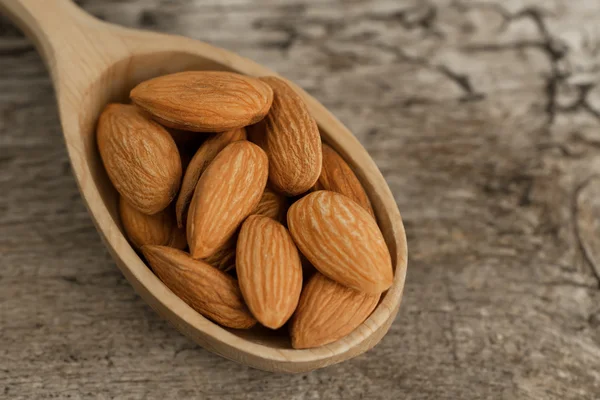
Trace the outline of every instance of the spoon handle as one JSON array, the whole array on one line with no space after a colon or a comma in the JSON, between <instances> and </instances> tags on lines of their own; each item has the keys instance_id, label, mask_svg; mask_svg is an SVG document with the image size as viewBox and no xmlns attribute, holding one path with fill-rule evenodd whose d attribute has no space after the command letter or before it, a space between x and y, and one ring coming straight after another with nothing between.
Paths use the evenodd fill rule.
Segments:
<instances>
[{"instance_id":1,"label":"spoon handle","mask_svg":"<svg viewBox=\"0 0 600 400\"><path fill-rule=\"evenodd\" d=\"M127 50L123 44L119 42L118 31L123 28L101 21L85 12L70 0L0 0L0 11L14 21L34 43L50 72L56 87L60 88L59 82L67 75L70 81L81 79L87 81L94 77L121 56L126 56Z\"/></svg>"}]
</instances>

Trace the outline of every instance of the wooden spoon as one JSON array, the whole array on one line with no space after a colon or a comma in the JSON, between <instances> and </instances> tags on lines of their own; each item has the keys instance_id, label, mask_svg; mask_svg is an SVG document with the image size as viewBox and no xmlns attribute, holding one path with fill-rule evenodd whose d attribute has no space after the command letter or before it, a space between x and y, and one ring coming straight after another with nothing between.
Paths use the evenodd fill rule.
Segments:
<instances>
[{"instance_id":1,"label":"wooden spoon","mask_svg":"<svg viewBox=\"0 0 600 400\"><path fill-rule=\"evenodd\" d=\"M15 21L35 43L49 69L55 87L60 117L67 149L80 191L95 224L117 265L134 288L151 307L183 333L206 349L232 360L263 370L287 372L304 372L352 358L376 345L388 330L398 311L403 291L407 264L407 246L403 224L393 196L375 164L354 136L321 104L298 87L293 86L305 99L322 132L323 139L338 151L354 169L368 193L391 254L395 271L394 283L371 316L358 328L346 337L326 346L305 350L292 350L288 337L265 330L236 331L220 327L196 312L169 290L142 261L124 237L117 213L117 195L104 170L95 145L95 125L101 111L108 102L128 102L128 92L141 81L157 76L184 70L229 70L253 76L277 75L267 68L231 52L188 38L128 29L103 22L85 13L69 0L2 0L0 9Z\"/></svg>"}]
</instances>

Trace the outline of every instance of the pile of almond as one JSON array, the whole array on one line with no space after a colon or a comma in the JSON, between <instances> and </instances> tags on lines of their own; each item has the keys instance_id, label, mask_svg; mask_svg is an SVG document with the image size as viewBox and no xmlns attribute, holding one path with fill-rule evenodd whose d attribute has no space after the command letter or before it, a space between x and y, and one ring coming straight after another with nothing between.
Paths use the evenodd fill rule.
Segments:
<instances>
[{"instance_id":1,"label":"pile of almond","mask_svg":"<svg viewBox=\"0 0 600 400\"><path fill-rule=\"evenodd\" d=\"M322 143L318 127L301 97L282 79L275 77L254 78L223 71L191 71L158 77L141 83L130 92L132 104L109 104L100 116L97 132L98 148L109 178L120 195L120 217L124 231L135 249L141 252L154 272L172 292L204 316L225 327L247 330L257 323L274 330L288 324L292 347L298 349L320 346L344 337L361 324L375 308L382 293L392 285L393 275L390 254L375 218L368 196L350 167L334 149Z\"/></svg>"}]
</instances>

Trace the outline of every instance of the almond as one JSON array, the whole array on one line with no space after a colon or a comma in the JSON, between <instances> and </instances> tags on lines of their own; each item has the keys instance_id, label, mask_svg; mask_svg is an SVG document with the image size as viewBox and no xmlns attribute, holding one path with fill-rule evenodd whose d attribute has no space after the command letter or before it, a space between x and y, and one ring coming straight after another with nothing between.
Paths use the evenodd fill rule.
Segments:
<instances>
[{"instance_id":1,"label":"almond","mask_svg":"<svg viewBox=\"0 0 600 400\"><path fill-rule=\"evenodd\" d=\"M268 115L259 123L250 129L250 139L261 146L269 156L269 180L276 190L291 196L297 195L308 191L316 182L321 171L322 155L320 135L316 122L311 116L306 105L302 99L284 80L274 77L259 78L272 87L274 93L273 102Z\"/></svg>"},{"instance_id":2,"label":"almond","mask_svg":"<svg viewBox=\"0 0 600 400\"><path fill-rule=\"evenodd\" d=\"M377 223L367 211L348 197L331 191L316 191L302 198L291 206L287 216L290 233L301 251L318 271L339 283L357 290L369 293L379 293L389 288L393 280L393 274L390 254Z\"/></svg>"},{"instance_id":3,"label":"almond","mask_svg":"<svg viewBox=\"0 0 600 400\"><path fill-rule=\"evenodd\" d=\"M323 160L321 173L315 187L316 190L327 190L343 194L355 201L364 208L374 217L374 213L369 199L365 191L360 182L350 167L338 153L332 148L326 144L322 144Z\"/></svg>"},{"instance_id":4,"label":"almond","mask_svg":"<svg viewBox=\"0 0 600 400\"><path fill-rule=\"evenodd\" d=\"M161 126L148 118L133 105L110 104L104 110L100 117L97 132L97 141L100 154L106 170L111 181L117 190L133 207L146 214L154 214L166 208L175 196L179 188L182 170L180 157L175 143L170 134Z\"/></svg>"},{"instance_id":5,"label":"almond","mask_svg":"<svg viewBox=\"0 0 600 400\"><path fill-rule=\"evenodd\" d=\"M255 78L224 71L186 71L158 77L142 82L131 91L130 96L133 102L153 115L154 119L168 127L198 132L221 132L253 124L264 118L272 104L273 92L269 86Z\"/></svg>"},{"instance_id":6,"label":"almond","mask_svg":"<svg viewBox=\"0 0 600 400\"><path fill-rule=\"evenodd\" d=\"M236 271L243 296L251 312L262 325L272 329L278 329L291 317L298 303L302 286L302 267L298 251L286 228L278 222L266 216L252 215L246 219L241 228L237 244L236 257Z\"/></svg>"},{"instance_id":7,"label":"almond","mask_svg":"<svg viewBox=\"0 0 600 400\"><path fill-rule=\"evenodd\" d=\"M259 203L253 213L257 215L263 215L271 218L279 222L284 223L286 222L286 215L288 207L288 201L286 197L273 191L268 187L266 187Z\"/></svg>"},{"instance_id":8,"label":"almond","mask_svg":"<svg viewBox=\"0 0 600 400\"><path fill-rule=\"evenodd\" d=\"M127 236L135 249L138 250L145 245L159 245L173 247L179 249L185 249L187 245L185 230L177 227L173 207L169 207L153 215L148 215L141 212L131 205L121 196L119 204L119 208L120 218Z\"/></svg>"},{"instance_id":9,"label":"almond","mask_svg":"<svg viewBox=\"0 0 600 400\"><path fill-rule=\"evenodd\" d=\"M317 347L331 343L347 335L363 323L376 307L381 294L370 294L356 291L339 284L319 273L315 273L305 286L302 292L299 303L291 323L290 330L293 348L298 349Z\"/></svg>"},{"instance_id":10,"label":"almond","mask_svg":"<svg viewBox=\"0 0 600 400\"><path fill-rule=\"evenodd\" d=\"M224 326L237 329L244 329L252 327L256 322L244 303L237 281L230 276L202 261L192 259L187 253L169 247L148 245L142 247L142 251L155 273L170 290L190 306L204 316Z\"/></svg>"},{"instance_id":11,"label":"almond","mask_svg":"<svg viewBox=\"0 0 600 400\"><path fill-rule=\"evenodd\" d=\"M235 266L236 250L237 237L238 236L234 235L212 255L204 259L205 262L218 269L225 272L232 270Z\"/></svg>"},{"instance_id":12,"label":"almond","mask_svg":"<svg viewBox=\"0 0 600 400\"><path fill-rule=\"evenodd\" d=\"M286 222L286 215L288 206L287 197L277 193L266 187L259 203L252 214L263 215L272 218L281 223ZM212 255L204 259L209 264L225 272L230 271L235 268L236 248L238 235L234 234L223 246Z\"/></svg>"},{"instance_id":13,"label":"almond","mask_svg":"<svg viewBox=\"0 0 600 400\"><path fill-rule=\"evenodd\" d=\"M232 237L239 226L243 221L256 207L265 188L268 175L268 160L266 154L257 146L247 141L237 141L226 146L206 169L199 179L189 208L187 224L187 235L192 257L196 259L202 259L212 255Z\"/></svg>"},{"instance_id":14,"label":"almond","mask_svg":"<svg viewBox=\"0 0 600 400\"><path fill-rule=\"evenodd\" d=\"M183 227L185 223L185 219L193 193L200 176L220 151L233 141L246 139L246 132L244 128L239 128L214 135L205 141L200 147L190 162L185 172L179 195L177 199L176 208L177 222L179 227Z\"/></svg>"}]
</instances>

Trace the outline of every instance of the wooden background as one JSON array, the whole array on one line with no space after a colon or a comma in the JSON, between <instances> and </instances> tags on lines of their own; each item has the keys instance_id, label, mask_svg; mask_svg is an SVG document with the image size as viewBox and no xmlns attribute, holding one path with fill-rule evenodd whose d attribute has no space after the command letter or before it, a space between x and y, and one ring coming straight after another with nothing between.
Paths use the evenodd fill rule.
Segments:
<instances>
[{"instance_id":1,"label":"wooden background","mask_svg":"<svg viewBox=\"0 0 600 400\"><path fill-rule=\"evenodd\" d=\"M83 7L100 18L123 25L187 35L241 53L296 81L333 111L355 133L375 159L392 188L406 224L410 252L407 284L402 308L389 333L375 349L351 361L304 375L276 375L240 366L198 348L155 315L134 292L110 260L84 208L69 167L48 73L30 42L3 17L0 22L0 398L143 399L216 398L241 399L600 399L600 44L600 2L593 0L437 0L433 1L367 0L136 0L118 1L82 0Z\"/></svg>"}]
</instances>

